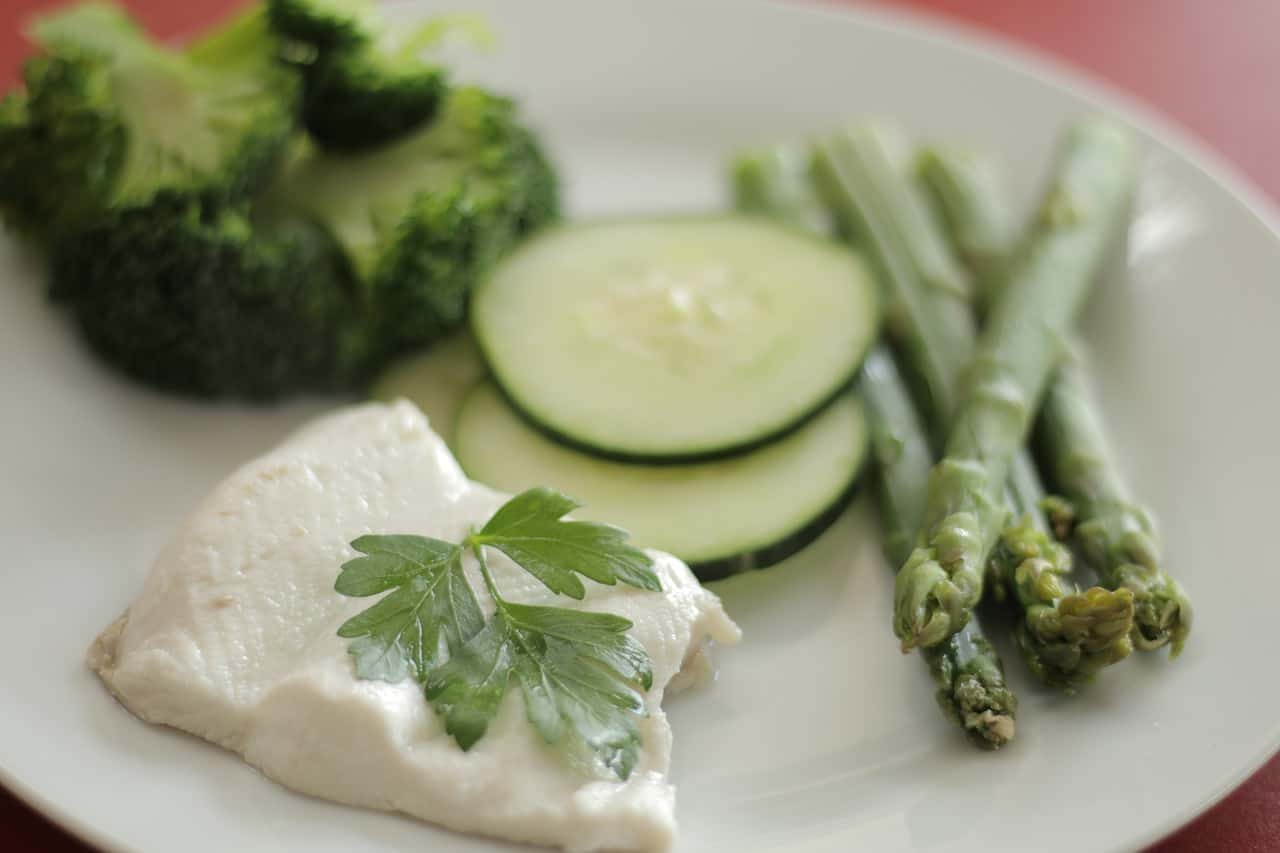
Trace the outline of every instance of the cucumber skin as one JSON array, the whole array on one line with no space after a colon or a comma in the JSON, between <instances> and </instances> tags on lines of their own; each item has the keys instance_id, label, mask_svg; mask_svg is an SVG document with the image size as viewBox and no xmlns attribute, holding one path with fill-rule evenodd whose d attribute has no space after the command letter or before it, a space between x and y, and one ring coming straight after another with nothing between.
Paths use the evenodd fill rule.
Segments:
<instances>
[{"instance_id":1,"label":"cucumber skin","mask_svg":"<svg viewBox=\"0 0 1280 853\"><path fill-rule=\"evenodd\" d=\"M789 436L813 420L844 394L849 392L861 367L860 362L851 376L811 410L797 420L771 432L736 445L689 453L653 455L628 453L581 441L572 436L549 427L525 410L503 385L496 373L490 371L489 378L502 396L504 401L525 423L556 443L583 454L603 460L628 464L672 466L716 461L736 456L755 450Z\"/></svg>"},{"instance_id":2,"label":"cucumber skin","mask_svg":"<svg viewBox=\"0 0 1280 853\"><path fill-rule=\"evenodd\" d=\"M503 378L492 366L484 338L474 321L474 312L468 311L467 328L489 370L489 376L509 407L529 425L561 445L600 459L631 464L672 465L715 461L751 451L790 435L813 419L853 386L867 354L879 337L883 319L883 303L873 288L871 308L874 315L873 329L862 354L847 376L806 413L776 429L736 444L701 450L663 454L632 453L585 441L549 426L525 408L507 388ZM539 232L532 240L544 239L559 232L615 223L642 222L699 222L744 219L759 221L823 245L839 248L854 255L870 282L876 280L862 253L851 251L845 243L766 216L740 213L691 213L686 215L644 217L608 216L554 225ZM474 301L493 275L493 268L474 286L470 299Z\"/></svg>"},{"instance_id":3,"label":"cucumber skin","mask_svg":"<svg viewBox=\"0 0 1280 853\"><path fill-rule=\"evenodd\" d=\"M799 529L762 548L732 556L699 562L687 563L700 582L707 583L726 579L735 575L772 567L798 553L814 542L842 516L860 491L866 466L865 459L870 454L865 454L863 463L849 488L829 507Z\"/></svg>"}]
</instances>

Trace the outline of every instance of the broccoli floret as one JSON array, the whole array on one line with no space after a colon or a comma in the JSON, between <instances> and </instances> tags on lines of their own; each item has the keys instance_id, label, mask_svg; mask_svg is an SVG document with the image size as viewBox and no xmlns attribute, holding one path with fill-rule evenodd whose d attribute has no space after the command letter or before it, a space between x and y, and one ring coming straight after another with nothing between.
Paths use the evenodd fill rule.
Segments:
<instances>
[{"instance_id":1,"label":"broccoli floret","mask_svg":"<svg viewBox=\"0 0 1280 853\"><path fill-rule=\"evenodd\" d=\"M350 389L391 354L429 342L460 324L473 283L520 235L557 216L556 177L531 132L518 121L512 102L479 89L448 90L439 71L395 55L358 15L360 37L307 44L279 39L261 5L181 52L154 45L122 12L101 5L78 7L37 24L32 34L45 51L25 66L26 89L0 100L0 210L22 219L49 247L53 296L70 308L92 348L126 373L158 387L203 396L266 399L297 391ZM397 140L372 150L319 146L296 132L301 93L330 92L366 78L314 123L330 122L335 139L364 124ZM435 86L393 109L396 74L402 83ZM380 103L389 116L380 123L360 112ZM438 20L416 36L436 38L444 25ZM299 7L322 8L317 0L294 0ZM352 8L330 0L331 11Z\"/></svg>"},{"instance_id":2,"label":"broccoli floret","mask_svg":"<svg viewBox=\"0 0 1280 853\"><path fill-rule=\"evenodd\" d=\"M270 22L281 37L306 49L298 54L305 81L303 125L320 146L336 150L355 151L385 145L422 126L435 117L448 90L448 75L442 67L421 60L418 55L448 30L448 19L437 19L407 30L384 25L371 4L357 0L268 0Z\"/></svg>"},{"instance_id":3,"label":"broccoli floret","mask_svg":"<svg viewBox=\"0 0 1280 853\"><path fill-rule=\"evenodd\" d=\"M122 12L102 5L79 6L36 23L31 36L46 50L24 66L25 98L6 107L0 120L0 203L9 218L37 233L53 231L112 208L145 204L161 192L178 192L215 200L239 200L266 181L274 171L295 128L299 86L294 72L261 62L250 70L238 60L225 66L197 60L150 42Z\"/></svg>"},{"instance_id":4,"label":"broccoli floret","mask_svg":"<svg viewBox=\"0 0 1280 853\"><path fill-rule=\"evenodd\" d=\"M461 324L470 287L500 253L506 251L523 231L554 218L558 212L554 176L528 130L518 122L512 102L477 88L453 90L435 121L426 128L374 152L355 154L312 151L295 162L265 204L303 211L328 228L345 251L373 306L372 329L384 354L426 344Z\"/></svg>"},{"instance_id":5,"label":"broccoli floret","mask_svg":"<svg viewBox=\"0 0 1280 853\"><path fill-rule=\"evenodd\" d=\"M404 68L402 60L387 57L377 51L338 51L318 59L306 73L303 125L316 141L330 149L355 151L385 144L430 121L436 114L447 90L447 75L442 69L426 66Z\"/></svg>"},{"instance_id":6,"label":"broccoli floret","mask_svg":"<svg viewBox=\"0 0 1280 853\"><path fill-rule=\"evenodd\" d=\"M253 220L243 207L203 204L183 195L162 194L147 205L121 209L60 237L51 254L54 297L69 304L91 348L124 372L160 388L197 395L267 399L298 390L330 390L349 387L368 370L363 302L347 272L345 259L324 230L301 219Z\"/></svg>"},{"instance_id":7,"label":"broccoli floret","mask_svg":"<svg viewBox=\"0 0 1280 853\"><path fill-rule=\"evenodd\" d=\"M267 13L272 28L283 37L314 46L318 50L363 47L372 41L377 22L375 4L369 0L267 0Z\"/></svg>"}]
</instances>

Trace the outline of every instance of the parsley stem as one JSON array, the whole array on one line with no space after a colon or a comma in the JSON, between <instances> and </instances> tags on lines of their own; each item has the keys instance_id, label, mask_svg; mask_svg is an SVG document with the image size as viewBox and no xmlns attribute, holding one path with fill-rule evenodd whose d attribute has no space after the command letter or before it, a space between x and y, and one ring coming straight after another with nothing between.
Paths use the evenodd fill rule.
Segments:
<instances>
[{"instance_id":1,"label":"parsley stem","mask_svg":"<svg viewBox=\"0 0 1280 853\"><path fill-rule=\"evenodd\" d=\"M473 530L464 543L470 545L479 565L486 588L499 611L503 611L505 602L498 589L489 569L481 544L475 541L475 531Z\"/></svg>"}]
</instances>

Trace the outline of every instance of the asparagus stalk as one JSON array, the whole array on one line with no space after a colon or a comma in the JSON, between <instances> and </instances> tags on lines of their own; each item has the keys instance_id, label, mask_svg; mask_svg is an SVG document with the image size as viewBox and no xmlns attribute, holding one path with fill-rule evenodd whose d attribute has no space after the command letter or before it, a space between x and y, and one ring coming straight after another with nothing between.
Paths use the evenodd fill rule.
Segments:
<instances>
[{"instance_id":1,"label":"asparagus stalk","mask_svg":"<svg viewBox=\"0 0 1280 853\"><path fill-rule=\"evenodd\" d=\"M762 147L741 153L732 163L730 179L734 207L741 212L760 214L817 234L830 235L832 223L826 211L817 201L812 187L807 178L809 159L807 150L800 146L775 145Z\"/></svg>"},{"instance_id":2,"label":"asparagus stalk","mask_svg":"<svg viewBox=\"0 0 1280 853\"><path fill-rule=\"evenodd\" d=\"M868 353L858 385L867 413L873 452L875 487L880 512L885 553L892 565L899 565L910 552L924 512L929 470L933 461L927 437L889 351L881 344ZM942 643L921 650L937 686L936 699L944 714L962 727L973 742L985 748L998 748L1014 738L1017 699L1005 683L1002 662L974 619Z\"/></svg>"},{"instance_id":3,"label":"asparagus stalk","mask_svg":"<svg viewBox=\"0 0 1280 853\"><path fill-rule=\"evenodd\" d=\"M1137 602L1133 639L1137 646L1150 651L1170 644L1171 657L1180 654L1193 622L1190 603L1181 586L1161 569L1157 535L1149 511L1133 501L1115 464L1078 359L1070 356L1062 365L1046 399L1036 427L1035 441L1039 455L1055 489L1067 500L1070 512L1060 514L1063 524L1074 515L1074 537L1086 559L1096 567L1104 585L1117 590L1132 590Z\"/></svg>"},{"instance_id":4,"label":"asparagus stalk","mask_svg":"<svg viewBox=\"0 0 1280 853\"><path fill-rule=\"evenodd\" d=\"M979 305L984 304L999 272L1005 265L1018 237L1018 222L1005 189L1003 174L994 162L977 153L953 148L930 147L920 152L916 162L916 171L936 214L946 228L952 246L974 276Z\"/></svg>"},{"instance_id":5,"label":"asparagus stalk","mask_svg":"<svg viewBox=\"0 0 1280 853\"><path fill-rule=\"evenodd\" d=\"M982 594L984 566L1005 522L1003 495L1013 459L1025 441L1038 403L1061 354L1061 342L1070 329L1123 216L1133 188L1136 156L1133 141L1124 130L1098 121L1078 123L1069 132L1059 154L1055 180L1042 202L1038 221L1008 271L978 345L966 383L966 392L947 439L944 456L931 473L926 519L917 547L897 575L895 629L905 648L934 645L962 628Z\"/></svg>"},{"instance_id":6,"label":"asparagus stalk","mask_svg":"<svg viewBox=\"0 0 1280 853\"><path fill-rule=\"evenodd\" d=\"M1069 358L1052 380L1035 429L1035 443L1046 451L1041 457L1059 489L1078 496L1074 502L1057 495L1035 501L1047 513L1056 536L1064 542L1071 536L1076 515L1082 510L1089 515L1076 538L1108 589L1133 592L1137 598L1132 640L1141 648L1156 648L1172 641L1174 655L1180 650L1190 626L1191 611L1187 598L1179 586L1159 569L1154 529L1147 511L1132 503L1112 462L1079 366ZM1007 225L1014 220L996 165L971 153L939 148L923 152L917 163L918 173L957 248L968 247L964 255L979 278L980 301L989 303L1001 280L999 271L1012 254L1015 240ZM1107 643L1100 632L1087 644L1104 658L1122 656L1123 646ZM1070 478L1055 472L1066 465Z\"/></svg>"},{"instance_id":7,"label":"asparagus stalk","mask_svg":"<svg viewBox=\"0 0 1280 853\"><path fill-rule=\"evenodd\" d=\"M889 352L880 344L868 356L858 385L867 409L876 466L874 472L886 552L895 566L909 553L925 504L927 479L932 460L929 443ZM975 744L993 750L1012 740L1015 730L1016 698L1005 683L1002 662L975 620L946 642L922 651L937 686L936 701L946 716L960 726ZM829 223L808 176L808 152L804 148L777 146L745 152L732 165L732 187L738 209L764 214L817 233L829 233Z\"/></svg>"},{"instance_id":8,"label":"asparagus stalk","mask_svg":"<svg viewBox=\"0 0 1280 853\"><path fill-rule=\"evenodd\" d=\"M1048 685L1071 690L1091 680L1098 671L1127 657L1133 649L1130 633L1134 622L1134 595L1127 589L1113 591L1097 587L1082 592L1070 581L1071 555L1067 548L1054 540L1040 508L1043 492L1039 479L1028 458L1022 455L1015 461L1008 490L1022 522L1002 530L988 564L1000 590L1017 604L1020 614L1016 634L1023 656L1032 672Z\"/></svg>"},{"instance_id":9,"label":"asparagus stalk","mask_svg":"<svg viewBox=\"0 0 1280 853\"><path fill-rule=\"evenodd\" d=\"M918 396L935 428L935 447L941 448L958 403L962 371L974 355L976 339L970 306L955 299L951 292L925 286L902 259L904 247L890 238L893 233L913 227L901 217L905 204L870 204L867 199L905 197L914 192L891 148L893 138L873 128L856 128L818 145L815 170L827 202L846 232L860 235L869 246L890 292L891 331L907 341L902 348L908 372L926 378L915 386L936 391ZM1092 590L1084 596L1060 580L1050 595L1014 597L1022 612L1020 622L1035 630L1020 630L1022 651L1031 669L1053 683L1071 687L1090 678L1094 670L1091 645L1102 645L1115 634L1116 613L1132 612L1124 597ZM1040 491L1029 454L1022 450L1015 458L1023 508L1012 515L1000 537L1008 540L1007 557L994 567L1000 577L1020 570L1063 579L1071 569L1070 554L1043 532L1043 520L1035 510ZM1065 644L1074 644L1081 671L1072 674ZM927 218L916 225L937 234L942 229ZM1009 505L1018 508L1017 494L1010 494ZM991 507L1004 519L1006 507ZM1069 625L1070 636L1054 626ZM908 554L894 561L901 566ZM1045 661L1048 654L1057 664Z\"/></svg>"},{"instance_id":10,"label":"asparagus stalk","mask_svg":"<svg viewBox=\"0 0 1280 853\"><path fill-rule=\"evenodd\" d=\"M968 290L922 274L925 264L918 259L919 246L936 244L949 253L922 197L910 182L902 180L902 168L907 156L896 135L876 125L861 125L819 140L814 149L814 172L819 192L844 236L865 245L886 293L888 331L907 368L904 373L929 427L934 447L941 447L958 404L963 375L974 351L975 327L970 308ZM933 234L933 239L920 239L919 233Z\"/></svg>"}]
</instances>

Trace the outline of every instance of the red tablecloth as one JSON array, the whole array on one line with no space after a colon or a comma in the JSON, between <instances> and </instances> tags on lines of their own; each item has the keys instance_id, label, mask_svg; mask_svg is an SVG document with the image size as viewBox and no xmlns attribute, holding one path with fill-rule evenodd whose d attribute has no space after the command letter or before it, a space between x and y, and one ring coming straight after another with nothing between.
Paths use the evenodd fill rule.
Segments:
<instances>
[{"instance_id":1,"label":"red tablecloth","mask_svg":"<svg viewBox=\"0 0 1280 853\"><path fill-rule=\"evenodd\" d=\"M1063 0L1057 3L1034 0L878 0L882 5L908 7L941 15L1013 37L1088 70L1144 98L1224 154L1274 200L1280 198L1280 110L1275 107L1280 80L1280 56L1275 35L1280 32L1280 0ZM1280 850L1280 761L1278 757L1207 814L1154 848L1150 853L1261 853ZM0 789L0 850L84 851L88 850ZM237 0L124 0L156 33L173 34L197 29L238 4ZM32 12L58 4L49 0L4 0L0 5L0 87L7 88L16 77L18 64L25 51L18 27Z\"/></svg>"}]
</instances>

